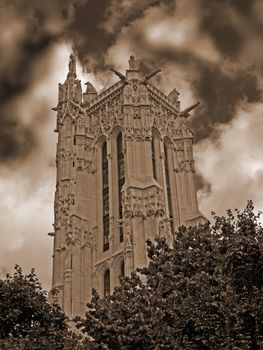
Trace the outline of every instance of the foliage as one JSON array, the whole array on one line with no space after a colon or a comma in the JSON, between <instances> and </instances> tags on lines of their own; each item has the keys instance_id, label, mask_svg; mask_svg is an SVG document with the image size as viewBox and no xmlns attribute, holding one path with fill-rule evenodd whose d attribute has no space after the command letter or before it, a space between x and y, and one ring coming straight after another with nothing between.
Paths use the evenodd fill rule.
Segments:
<instances>
[{"instance_id":1,"label":"foliage","mask_svg":"<svg viewBox=\"0 0 263 350\"><path fill-rule=\"evenodd\" d=\"M43 291L33 269L28 275L23 275L21 268L16 265L14 275L12 276L8 274L6 279L0 281L0 349L28 349L32 350L47 349L57 350L62 349L72 349L77 343L76 336L68 330L67 319L58 304L49 304L47 301L47 293Z\"/></svg>"},{"instance_id":2,"label":"foliage","mask_svg":"<svg viewBox=\"0 0 263 350\"><path fill-rule=\"evenodd\" d=\"M235 216L230 210L225 217L214 216L215 223L190 228L182 227L177 232L173 247L169 247L164 239L159 239L154 243L147 241L148 248L149 266L139 270L130 277L123 278L121 287L116 288L113 294L103 299L93 290L93 299L89 302L85 320L78 319L77 323L79 328L93 339L89 346L95 349L156 349L218 350L263 349L263 302L262 297L263 273L262 228L258 222L259 214L255 215L253 205L250 200L243 212L236 211Z\"/></svg>"}]
</instances>

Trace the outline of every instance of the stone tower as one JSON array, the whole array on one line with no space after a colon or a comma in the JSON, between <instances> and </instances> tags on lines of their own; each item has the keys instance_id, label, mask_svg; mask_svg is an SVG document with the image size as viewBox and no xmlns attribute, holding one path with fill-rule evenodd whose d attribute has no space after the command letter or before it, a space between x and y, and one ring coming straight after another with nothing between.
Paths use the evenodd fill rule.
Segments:
<instances>
[{"instance_id":1,"label":"stone tower","mask_svg":"<svg viewBox=\"0 0 263 350\"><path fill-rule=\"evenodd\" d=\"M59 291L57 298L67 314L72 317L78 314L83 316L86 304L91 297L92 288L96 288L102 295L107 295L118 285L120 275L128 275L136 268L147 264L145 241L160 236L165 236L171 243L175 229L180 225L193 225L206 220L198 209L195 181L195 169L193 155L193 135L187 124L187 117L190 109L180 113L179 93L175 89L167 96L148 81L158 70L147 76L143 76L133 56L130 57L128 69L125 76L113 70L121 80L99 94L90 82L86 83L86 92L82 92L81 83L76 76L76 58L71 54L68 74L64 84L59 84L59 99L57 107L57 129L58 136L56 161L57 171L55 202L54 242L53 265L53 287Z\"/></svg>"}]
</instances>

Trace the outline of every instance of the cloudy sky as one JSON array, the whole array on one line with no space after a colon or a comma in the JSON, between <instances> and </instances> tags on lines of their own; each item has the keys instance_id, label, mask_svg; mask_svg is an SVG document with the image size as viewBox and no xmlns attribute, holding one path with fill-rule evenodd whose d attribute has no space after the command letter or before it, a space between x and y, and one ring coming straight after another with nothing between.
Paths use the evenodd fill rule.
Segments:
<instances>
[{"instance_id":1,"label":"cloudy sky","mask_svg":"<svg viewBox=\"0 0 263 350\"><path fill-rule=\"evenodd\" d=\"M195 135L195 152L198 174L199 201L201 210L209 217L212 210L221 215L229 208L244 208L248 199L252 199L257 209L263 209L263 97L262 93L263 77L263 2L259 0L103 0L0 0L0 191L1 195L0 210L0 272L2 276L17 263L27 271L34 266L44 287L48 290L51 280L52 239L46 235L52 230L55 181L55 148L57 134L53 133L56 116L51 110L57 103L57 84L64 81L67 71L68 56L72 50L79 55L78 75L82 82L91 81L99 91L117 81L108 68L113 67L123 72L127 69L128 56L134 53L144 73L159 67L163 72L152 80L164 93L168 93L175 87L179 90L182 109L199 100L201 105L190 118Z\"/></svg>"}]
</instances>

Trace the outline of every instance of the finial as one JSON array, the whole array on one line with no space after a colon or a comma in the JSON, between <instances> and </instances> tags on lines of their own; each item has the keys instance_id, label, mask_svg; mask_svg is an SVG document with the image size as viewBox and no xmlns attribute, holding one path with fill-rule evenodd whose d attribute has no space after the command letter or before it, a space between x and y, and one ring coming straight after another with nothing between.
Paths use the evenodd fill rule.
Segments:
<instances>
[{"instance_id":1,"label":"finial","mask_svg":"<svg viewBox=\"0 0 263 350\"><path fill-rule=\"evenodd\" d=\"M129 69L132 70L137 70L138 68L137 62L136 61L133 55L131 55L129 61L128 60L129 64Z\"/></svg>"},{"instance_id":2,"label":"finial","mask_svg":"<svg viewBox=\"0 0 263 350\"><path fill-rule=\"evenodd\" d=\"M76 56L72 54L70 56L70 60L68 65L69 69L69 74L72 74L76 76Z\"/></svg>"}]
</instances>

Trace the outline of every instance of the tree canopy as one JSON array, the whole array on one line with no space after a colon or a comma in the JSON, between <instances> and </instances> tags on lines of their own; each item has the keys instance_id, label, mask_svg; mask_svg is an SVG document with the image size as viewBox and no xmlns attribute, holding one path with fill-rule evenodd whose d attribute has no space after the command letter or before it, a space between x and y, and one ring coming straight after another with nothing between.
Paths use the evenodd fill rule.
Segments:
<instances>
[{"instance_id":1,"label":"tree canopy","mask_svg":"<svg viewBox=\"0 0 263 350\"><path fill-rule=\"evenodd\" d=\"M47 292L43 291L33 269L28 275L23 275L22 270L19 266L15 266L15 271L13 275L8 274L5 280L0 279L0 348L4 350L26 349L35 350L45 349L49 350L73 349L77 343L76 336L68 330L67 318L58 304L49 304L47 298Z\"/></svg>"},{"instance_id":2,"label":"tree canopy","mask_svg":"<svg viewBox=\"0 0 263 350\"><path fill-rule=\"evenodd\" d=\"M249 201L244 211L234 213L229 210L226 216L214 216L214 224L208 224L190 228L182 227L176 232L175 239L171 248L164 239L158 239L154 242L147 241L149 263L148 267L139 269L129 277L123 277L120 287L114 289L113 294L102 299L95 290L84 320L78 319L77 326L93 339L89 347L95 349L138 349L215 350L219 349L230 350L250 349L255 350L263 349L263 300L262 296L263 276L263 230L258 220L260 214L254 214L253 202Z\"/></svg>"}]
</instances>

